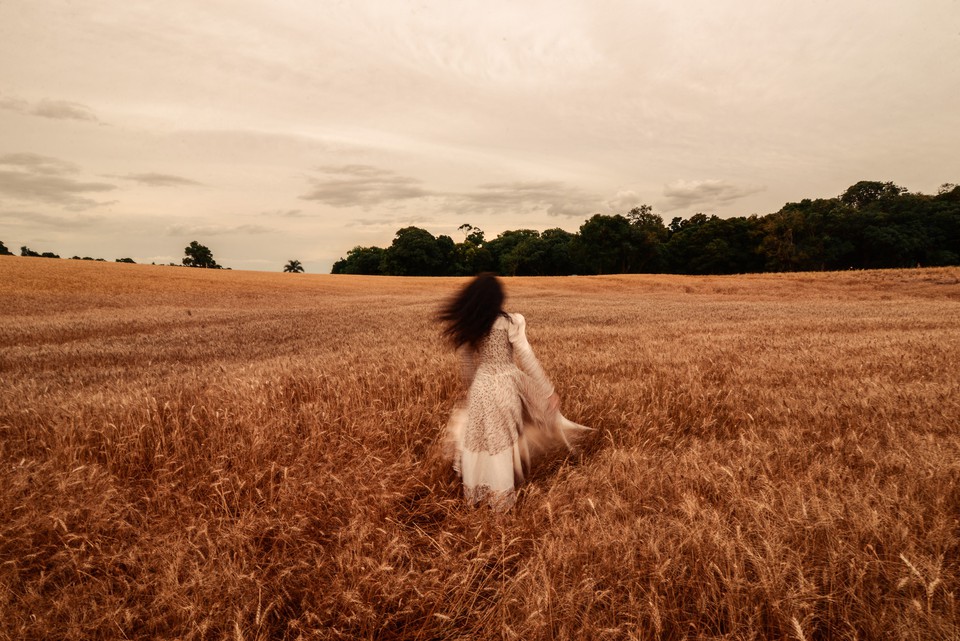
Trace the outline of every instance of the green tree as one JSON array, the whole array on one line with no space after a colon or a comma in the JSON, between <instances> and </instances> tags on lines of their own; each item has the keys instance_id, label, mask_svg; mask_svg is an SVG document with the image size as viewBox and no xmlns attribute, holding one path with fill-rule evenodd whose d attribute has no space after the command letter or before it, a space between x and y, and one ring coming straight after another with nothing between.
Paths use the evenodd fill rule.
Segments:
<instances>
[{"instance_id":1,"label":"green tree","mask_svg":"<svg viewBox=\"0 0 960 641\"><path fill-rule=\"evenodd\" d=\"M434 237L429 231L413 226L398 230L390 247L385 250L383 261L383 272L388 275L413 276L423 276L442 275L453 248L453 243L449 236Z\"/></svg>"},{"instance_id":2,"label":"green tree","mask_svg":"<svg viewBox=\"0 0 960 641\"><path fill-rule=\"evenodd\" d=\"M669 232L661 216L653 213L651 206L644 204L630 210L626 216L633 228L634 244L636 252L635 272L657 272L662 271L664 264L664 244L669 236Z\"/></svg>"},{"instance_id":3,"label":"green tree","mask_svg":"<svg viewBox=\"0 0 960 641\"><path fill-rule=\"evenodd\" d=\"M494 258L490 251L485 247L462 241L455 246L452 265L448 275L461 276L475 275L482 272L494 271L496 269Z\"/></svg>"},{"instance_id":4,"label":"green tree","mask_svg":"<svg viewBox=\"0 0 960 641\"><path fill-rule=\"evenodd\" d=\"M221 266L217 264L213 257L212 251L207 247L201 244L196 241L192 241L185 249L185 257L181 260L184 266L200 268L215 269L221 269Z\"/></svg>"},{"instance_id":5,"label":"green tree","mask_svg":"<svg viewBox=\"0 0 960 641\"><path fill-rule=\"evenodd\" d=\"M438 256L438 263L432 275L441 276L452 275L456 260L457 250L456 245L451 237L446 235L440 235L436 237L436 241Z\"/></svg>"},{"instance_id":6,"label":"green tree","mask_svg":"<svg viewBox=\"0 0 960 641\"><path fill-rule=\"evenodd\" d=\"M697 273L694 263L709 241L702 229L706 224L709 218L704 214L699 212L687 219L677 217L673 218L669 227L669 239L665 248L669 272L687 274Z\"/></svg>"},{"instance_id":7,"label":"green tree","mask_svg":"<svg viewBox=\"0 0 960 641\"><path fill-rule=\"evenodd\" d=\"M483 231L469 224L465 223L458 228L465 236L464 241L456 244L450 256L447 268L447 274L457 276L467 276L494 269L494 262L492 254L485 246L485 235Z\"/></svg>"},{"instance_id":8,"label":"green tree","mask_svg":"<svg viewBox=\"0 0 960 641\"><path fill-rule=\"evenodd\" d=\"M546 260L546 252L548 247L538 232L537 236L532 236L521 239L508 253L501 257L500 266L507 274L523 276L540 275L545 275L544 267Z\"/></svg>"},{"instance_id":9,"label":"green tree","mask_svg":"<svg viewBox=\"0 0 960 641\"><path fill-rule=\"evenodd\" d=\"M841 217L850 214L838 198L813 200L805 199L797 203L788 203L779 211L765 216L759 224L761 236L759 251L763 258L762 268L766 271L802 271L832 269L845 266L846 256L852 248L840 232Z\"/></svg>"},{"instance_id":10,"label":"green tree","mask_svg":"<svg viewBox=\"0 0 960 641\"><path fill-rule=\"evenodd\" d=\"M284 273L304 273L304 268L300 260L290 259L284 267L283 270Z\"/></svg>"},{"instance_id":11,"label":"green tree","mask_svg":"<svg viewBox=\"0 0 960 641\"><path fill-rule=\"evenodd\" d=\"M465 242L469 242L477 246L482 246L485 241L485 235L482 230L467 223L461 225L458 229L465 234Z\"/></svg>"},{"instance_id":12,"label":"green tree","mask_svg":"<svg viewBox=\"0 0 960 641\"><path fill-rule=\"evenodd\" d=\"M578 235L559 228L546 229L540 236L540 240L543 246L541 275L570 275L581 271L575 259L575 242Z\"/></svg>"},{"instance_id":13,"label":"green tree","mask_svg":"<svg viewBox=\"0 0 960 641\"><path fill-rule=\"evenodd\" d=\"M136 264L134 260L132 258L126 257L128 258L121 258L115 259L115 262L120 263Z\"/></svg>"},{"instance_id":14,"label":"green tree","mask_svg":"<svg viewBox=\"0 0 960 641\"><path fill-rule=\"evenodd\" d=\"M840 197L841 202L855 209L860 209L878 201L882 199L889 199L896 198L908 190L891 182L869 181L859 181L844 192Z\"/></svg>"},{"instance_id":15,"label":"green tree","mask_svg":"<svg viewBox=\"0 0 960 641\"><path fill-rule=\"evenodd\" d=\"M630 221L620 214L611 215L595 214L580 227L577 245L577 252L584 267L591 273L599 274L628 273L634 272L643 260L639 251L638 236Z\"/></svg>"},{"instance_id":16,"label":"green tree","mask_svg":"<svg viewBox=\"0 0 960 641\"><path fill-rule=\"evenodd\" d=\"M25 246L22 246L20 255L23 257L35 257L56 258L60 258L59 255L52 252L47 252L39 253Z\"/></svg>"},{"instance_id":17,"label":"green tree","mask_svg":"<svg viewBox=\"0 0 960 641\"><path fill-rule=\"evenodd\" d=\"M761 233L757 217L724 219L699 213L686 220L674 220L671 224L671 231L665 249L668 270L675 273L696 274L727 274L759 271L762 267L762 258L759 252Z\"/></svg>"},{"instance_id":18,"label":"green tree","mask_svg":"<svg viewBox=\"0 0 960 641\"><path fill-rule=\"evenodd\" d=\"M385 250L378 247L368 247L356 246L348 252L346 257L339 260L334 263L331 274L383 275L382 266Z\"/></svg>"},{"instance_id":19,"label":"green tree","mask_svg":"<svg viewBox=\"0 0 960 641\"><path fill-rule=\"evenodd\" d=\"M628 211L625 217L629 220L632 225L643 228L649 228L661 234L660 229L665 234L666 230L661 216L654 214L651 205L643 204Z\"/></svg>"},{"instance_id":20,"label":"green tree","mask_svg":"<svg viewBox=\"0 0 960 641\"><path fill-rule=\"evenodd\" d=\"M506 231L500 234L493 240L486 243L485 247L491 254L495 270L506 277L516 275L524 250L518 248L523 242L539 238L540 234L537 230L522 229ZM527 249L531 246L528 242Z\"/></svg>"},{"instance_id":21,"label":"green tree","mask_svg":"<svg viewBox=\"0 0 960 641\"><path fill-rule=\"evenodd\" d=\"M0 255L13 255L13 253L9 251L9 250L1 240L0 243Z\"/></svg>"},{"instance_id":22,"label":"green tree","mask_svg":"<svg viewBox=\"0 0 960 641\"><path fill-rule=\"evenodd\" d=\"M892 182L860 181L837 197L788 203L776 213L763 216L721 218L698 213L686 220L675 216L667 227L649 205L639 205L623 215L593 215L573 234L558 228L541 232L529 229L509 230L486 242L483 231L466 222L458 228L465 238L458 244L445 235L435 238L426 230L410 227L399 230L390 248L356 248L334 265L333 273L388 273L402 275L471 275L483 271L497 271L504 275L547 275L581 273L625 273L669 271L675 273L710 274L915 266L960 264L960 187L946 182L935 195L912 194Z\"/></svg>"},{"instance_id":23,"label":"green tree","mask_svg":"<svg viewBox=\"0 0 960 641\"><path fill-rule=\"evenodd\" d=\"M960 187L949 183L941 187L936 196L932 198L924 212L924 221L929 223L932 228L931 233L934 243L929 249L927 264L940 266L960 264Z\"/></svg>"}]
</instances>

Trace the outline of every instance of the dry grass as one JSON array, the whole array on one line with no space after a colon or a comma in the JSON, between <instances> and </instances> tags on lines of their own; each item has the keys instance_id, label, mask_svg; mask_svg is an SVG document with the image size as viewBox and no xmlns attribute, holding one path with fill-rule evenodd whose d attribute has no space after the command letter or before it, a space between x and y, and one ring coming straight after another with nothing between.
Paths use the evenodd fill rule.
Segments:
<instances>
[{"instance_id":1,"label":"dry grass","mask_svg":"<svg viewBox=\"0 0 960 641\"><path fill-rule=\"evenodd\" d=\"M434 443L459 390L454 356L444 349L429 315L460 281L242 273L0 257L0 637L30 639L510 638L960 639L960 269L714 277L652 276L507 280L510 307L527 315L531 343L558 386L568 417L599 428L580 454L545 462L507 516L462 507L452 475L436 460Z\"/></svg>"}]
</instances>

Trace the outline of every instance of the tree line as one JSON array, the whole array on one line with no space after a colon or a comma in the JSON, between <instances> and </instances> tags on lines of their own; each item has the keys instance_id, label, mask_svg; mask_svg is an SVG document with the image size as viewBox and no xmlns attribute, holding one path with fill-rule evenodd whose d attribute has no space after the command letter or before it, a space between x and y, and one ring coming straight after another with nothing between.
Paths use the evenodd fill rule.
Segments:
<instances>
[{"instance_id":1,"label":"tree line","mask_svg":"<svg viewBox=\"0 0 960 641\"><path fill-rule=\"evenodd\" d=\"M211 250L197 241L192 241L184 250L184 255L180 265L176 263L168 263L169 266L181 266L210 269L232 269L230 267L225 268L218 264L214 258ZM51 252L40 253L32 250L28 247L22 245L20 256L28 257L61 258L58 254ZM300 260L290 259L281 270L286 273L304 273L305 270ZM75 255L70 259L101 262L107 262L102 258L82 257ZM11 251L0 240L0 255L14 255ZM117 258L114 262L121 263L137 264L132 258Z\"/></svg>"},{"instance_id":2,"label":"tree line","mask_svg":"<svg viewBox=\"0 0 960 641\"><path fill-rule=\"evenodd\" d=\"M182 266L218 269L223 269L213 258L211 250L197 241L193 241L184 249L185 255L182 261ZM26 246L20 246L20 256L25 257L61 258L59 254L52 252L37 252ZM81 257L75 254L70 259L100 262L107 262L104 258ZM14 255L1 240L0 243L0 255ZM126 257L115 259L115 262L120 263L137 264L132 258ZM176 263L168 263L172 266L176 266Z\"/></svg>"},{"instance_id":3,"label":"tree line","mask_svg":"<svg viewBox=\"0 0 960 641\"><path fill-rule=\"evenodd\" d=\"M225 268L218 264L214 258L211 250L197 241L192 241L184 250L184 256L180 265L170 262L168 266L181 266L210 269L230 269L229 267ZM51 252L38 253L25 246L22 246L20 256L28 257L61 258L58 254ZM286 273L304 273L305 270L300 260L292 259L287 261L282 271ZM82 257L75 255L71 259L101 262L107 262L102 258ZM0 255L14 255L11 251L0 240ZM137 264L132 258L117 258L114 262L121 263Z\"/></svg>"},{"instance_id":4,"label":"tree line","mask_svg":"<svg viewBox=\"0 0 960 641\"><path fill-rule=\"evenodd\" d=\"M718 274L939 266L960 264L960 186L945 183L934 196L911 192L891 182L860 181L837 197L788 203L772 215L725 218L698 213L687 219L676 217L668 224L647 205L638 206L623 214L595 214L584 222L576 233L557 228L541 231L526 229L506 231L488 241L483 231L468 224L460 225L465 238L457 243L448 235L433 236L428 230L411 226L398 230L389 248L356 246L332 266L333 274L424 276L466 276L489 270L504 275L553 275L637 273Z\"/></svg>"}]
</instances>

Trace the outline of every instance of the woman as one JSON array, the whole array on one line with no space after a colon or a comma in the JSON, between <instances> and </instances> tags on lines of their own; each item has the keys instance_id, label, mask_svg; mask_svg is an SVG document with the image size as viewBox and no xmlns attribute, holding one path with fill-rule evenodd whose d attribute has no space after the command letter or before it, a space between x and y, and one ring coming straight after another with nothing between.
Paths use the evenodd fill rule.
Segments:
<instances>
[{"instance_id":1,"label":"woman","mask_svg":"<svg viewBox=\"0 0 960 641\"><path fill-rule=\"evenodd\" d=\"M471 504L485 502L497 509L509 509L516 500L515 488L529 470L531 454L556 442L570 447L568 433L590 429L567 420L559 413L559 398L531 349L525 335L525 318L518 313L510 314L502 309L504 294L500 282L493 274L485 273L476 277L440 310L439 319L446 324L444 334L456 347L461 357L464 379L468 387L465 402L455 410L447 426L446 450L463 482L465 498Z\"/></svg>"}]
</instances>

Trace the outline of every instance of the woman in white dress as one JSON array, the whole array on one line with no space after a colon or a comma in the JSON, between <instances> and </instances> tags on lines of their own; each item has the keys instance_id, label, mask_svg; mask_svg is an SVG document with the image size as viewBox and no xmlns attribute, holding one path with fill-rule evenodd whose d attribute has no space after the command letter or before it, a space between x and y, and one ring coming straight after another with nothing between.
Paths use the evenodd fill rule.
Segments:
<instances>
[{"instance_id":1,"label":"woman in white dress","mask_svg":"<svg viewBox=\"0 0 960 641\"><path fill-rule=\"evenodd\" d=\"M444 334L458 350L463 368L463 376L468 388L466 399L455 409L447 426L445 449L462 481L467 502L473 504L485 502L495 509L510 509L516 500L516 488L530 468L531 456L555 442L569 446L571 433L590 429L567 420L559 412L559 398L526 339L524 317L517 313L509 314L502 309L504 294L499 280L492 274L481 274L475 278L440 310L439 319L445 323Z\"/></svg>"}]
</instances>

